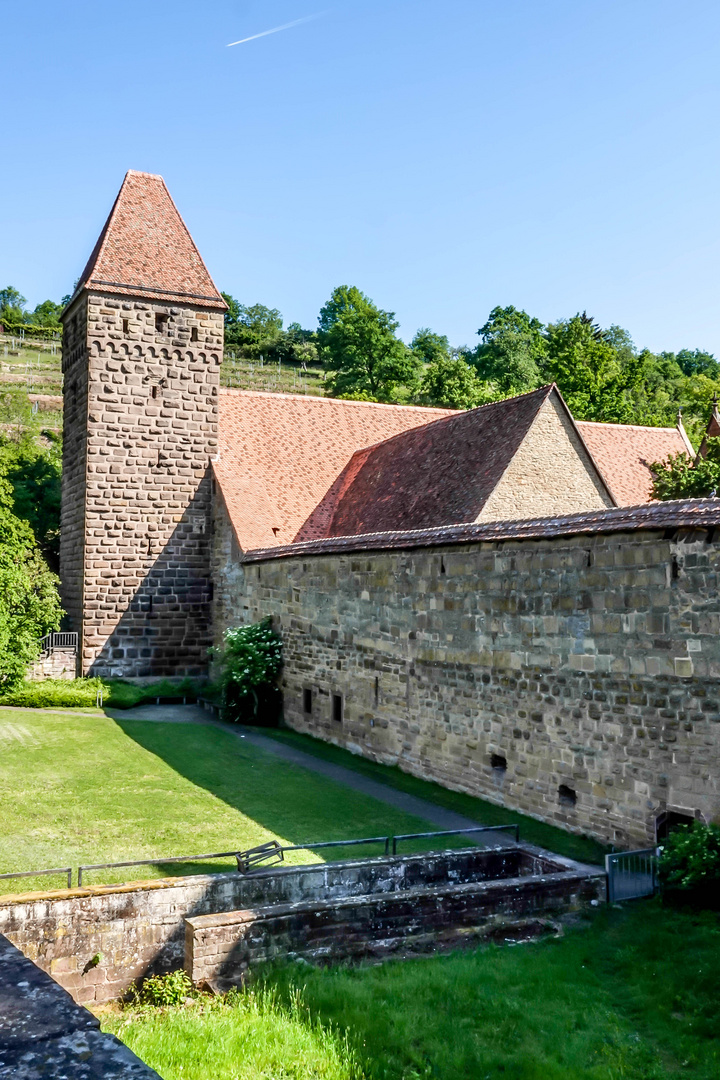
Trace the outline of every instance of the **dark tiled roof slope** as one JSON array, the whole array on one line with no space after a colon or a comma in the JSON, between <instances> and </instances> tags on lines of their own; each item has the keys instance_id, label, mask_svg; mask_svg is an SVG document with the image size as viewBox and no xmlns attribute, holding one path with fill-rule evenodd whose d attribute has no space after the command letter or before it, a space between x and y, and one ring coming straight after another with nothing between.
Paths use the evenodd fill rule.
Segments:
<instances>
[{"instance_id":1,"label":"dark tiled roof slope","mask_svg":"<svg viewBox=\"0 0 720 1080\"><path fill-rule=\"evenodd\" d=\"M577 427L602 476L619 506L632 506L650 499L652 482L649 464L666 458L669 454L692 453L692 449L685 440L679 428L657 428L594 422L576 421Z\"/></svg>"},{"instance_id":2,"label":"dark tiled roof slope","mask_svg":"<svg viewBox=\"0 0 720 1080\"><path fill-rule=\"evenodd\" d=\"M324 539L250 551L244 555L243 562L255 562L309 555L417 548L519 539L531 540L645 530L675 530L679 528L715 528L720 526L720 499L689 499L624 507L552 517L500 522L470 523L430 529L382 532Z\"/></svg>"},{"instance_id":3,"label":"dark tiled roof slope","mask_svg":"<svg viewBox=\"0 0 720 1080\"><path fill-rule=\"evenodd\" d=\"M191 303L196 306L225 310L226 305L213 281L161 176L131 170L126 175L112 210L80 279L76 293L83 287L94 292L141 296L154 299Z\"/></svg>"},{"instance_id":4,"label":"dark tiled roof slope","mask_svg":"<svg viewBox=\"0 0 720 1080\"><path fill-rule=\"evenodd\" d=\"M542 406L554 389L551 385L530 393L442 418L398 435L380 444L357 452L337 483L336 503L326 536L342 536L396 529L420 529L475 520L513 458ZM303 529L296 539L309 538Z\"/></svg>"}]
</instances>

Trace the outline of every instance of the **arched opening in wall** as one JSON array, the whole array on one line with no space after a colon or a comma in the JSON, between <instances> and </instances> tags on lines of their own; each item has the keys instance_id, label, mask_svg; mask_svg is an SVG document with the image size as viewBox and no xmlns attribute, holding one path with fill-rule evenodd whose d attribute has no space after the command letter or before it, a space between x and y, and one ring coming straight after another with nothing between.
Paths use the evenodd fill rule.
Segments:
<instances>
[{"instance_id":1,"label":"arched opening in wall","mask_svg":"<svg viewBox=\"0 0 720 1080\"><path fill-rule=\"evenodd\" d=\"M680 826L692 826L695 819L691 813L686 813L679 811L666 811L657 817L655 825L656 829L656 839L657 843L661 843L675 830Z\"/></svg>"},{"instance_id":2,"label":"arched opening in wall","mask_svg":"<svg viewBox=\"0 0 720 1080\"><path fill-rule=\"evenodd\" d=\"M574 807L577 802L577 795L575 790L564 784L560 784L558 790L558 794L560 805L568 807Z\"/></svg>"},{"instance_id":3,"label":"arched opening in wall","mask_svg":"<svg viewBox=\"0 0 720 1080\"><path fill-rule=\"evenodd\" d=\"M497 778L504 776L504 775L507 770L507 758L503 755L493 753L491 756L491 766L496 777Z\"/></svg>"}]
</instances>

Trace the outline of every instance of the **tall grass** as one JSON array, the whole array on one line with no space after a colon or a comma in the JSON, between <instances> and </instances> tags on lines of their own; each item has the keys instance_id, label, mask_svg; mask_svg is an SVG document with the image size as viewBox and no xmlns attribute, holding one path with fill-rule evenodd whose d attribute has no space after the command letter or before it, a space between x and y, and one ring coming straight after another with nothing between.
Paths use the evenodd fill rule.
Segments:
<instances>
[{"instance_id":1,"label":"tall grass","mask_svg":"<svg viewBox=\"0 0 720 1080\"><path fill-rule=\"evenodd\" d=\"M130 1046L136 1054L168 1080L361 1080L362 1073L346 1037L309 1016L296 991L284 1005L271 991L260 991L243 994L231 994L220 1000L205 999L181 1008L128 1010L119 1016L103 1016L103 1029L114 1033Z\"/></svg>"},{"instance_id":2,"label":"tall grass","mask_svg":"<svg viewBox=\"0 0 720 1080\"><path fill-rule=\"evenodd\" d=\"M316 1077L379 1080L716 1080L720 1075L720 921L715 913L672 912L655 901L600 912L583 928L569 930L563 938L514 947L488 946L425 959L327 969L291 963L268 973L262 988L229 1002L112 1018L104 1023L167 1080L302 1080Z\"/></svg>"}]
</instances>

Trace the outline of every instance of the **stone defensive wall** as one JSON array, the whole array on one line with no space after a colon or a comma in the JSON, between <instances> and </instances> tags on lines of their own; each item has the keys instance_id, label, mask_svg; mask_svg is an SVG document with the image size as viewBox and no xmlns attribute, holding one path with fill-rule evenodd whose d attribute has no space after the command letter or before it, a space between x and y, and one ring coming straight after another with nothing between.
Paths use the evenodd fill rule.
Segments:
<instances>
[{"instance_id":1,"label":"stone defensive wall","mask_svg":"<svg viewBox=\"0 0 720 1080\"><path fill-rule=\"evenodd\" d=\"M289 726L430 780L626 848L654 843L657 826L669 812L712 821L720 814L720 501L694 500L541 519L324 540L241 554L226 514L217 512L214 533L216 642L227 627L271 616L284 641L284 716Z\"/></svg>"},{"instance_id":2,"label":"stone defensive wall","mask_svg":"<svg viewBox=\"0 0 720 1080\"><path fill-rule=\"evenodd\" d=\"M486 933L555 917L606 897L605 871L580 864L526 844L481 850L476 848L412 855L398 855L313 865L272 867L244 875L237 872L164 879L0 897L0 933L29 959L50 975L79 1003L100 1003L120 998L133 980L184 966L195 982L211 981L221 987L241 983L252 964L282 957L301 956L320 961L387 954L395 950L420 949L481 937Z\"/></svg>"}]
</instances>

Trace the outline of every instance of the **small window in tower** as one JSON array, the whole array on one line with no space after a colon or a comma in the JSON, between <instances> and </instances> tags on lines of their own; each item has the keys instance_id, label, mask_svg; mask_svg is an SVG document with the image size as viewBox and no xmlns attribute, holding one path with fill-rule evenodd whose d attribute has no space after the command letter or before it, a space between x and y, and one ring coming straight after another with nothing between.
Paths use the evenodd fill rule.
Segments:
<instances>
[{"instance_id":1,"label":"small window in tower","mask_svg":"<svg viewBox=\"0 0 720 1080\"><path fill-rule=\"evenodd\" d=\"M167 332L169 315L162 313L156 313L155 318L156 333L163 334Z\"/></svg>"},{"instance_id":2,"label":"small window in tower","mask_svg":"<svg viewBox=\"0 0 720 1080\"><path fill-rule=\"evenodd\" d=\"M312 712L312 690L309 688L303 688L303 710L305 714L310 715Z\"/></svg>"},{"instance_id":3,"label":"small window in tower","mask_svg":"<svg viewBox=\"0 0 720 1080\"><path fill-rule=\"evenodd\" d=\"M191 342L198 342L198 330L196 326L192 326L191 329Z\"/></svg>"},{"instance_id":4,"label":"small window in tower","mask_svg":"<svg viewBox=\"0 0 720 1080\"><path fill-rule=\"evenodd\" d=\"M507 761L505 756L497 754L491 754L491 768L498 773L505 773L507 769Z\"/></svg>"},{"instance_id":5,"label":"small window in tower","mask_svg":"<svg viewBox=\"0 0 720 1080\"><path fill-rule=\"evenodd\" d=\"M129 319L123 317L122 322L122 328L123 334L129 334Z\"/></svg>"},{"instance_id":6,"label":"small window in tower","mask_svg":"<svg viewBox=\"0 0 720 1080\"><path fill-rule=\"evenodd\" d=\"M338 723L342 723L343 717L343 699L341 694L332 694L332 717L334 722Z\"/></svg>"},{"instance_id":7,"label":"small window in tower","mask_svg":"<svg viewBox=\"0 0 720 1080\"><path fill-rule=\"evenodd\" d=\"M151 395L152 399L156 399L157 397L157 393L158 389L157 384L153 384L151 388Z\"/></svg>"}]
</instances>

